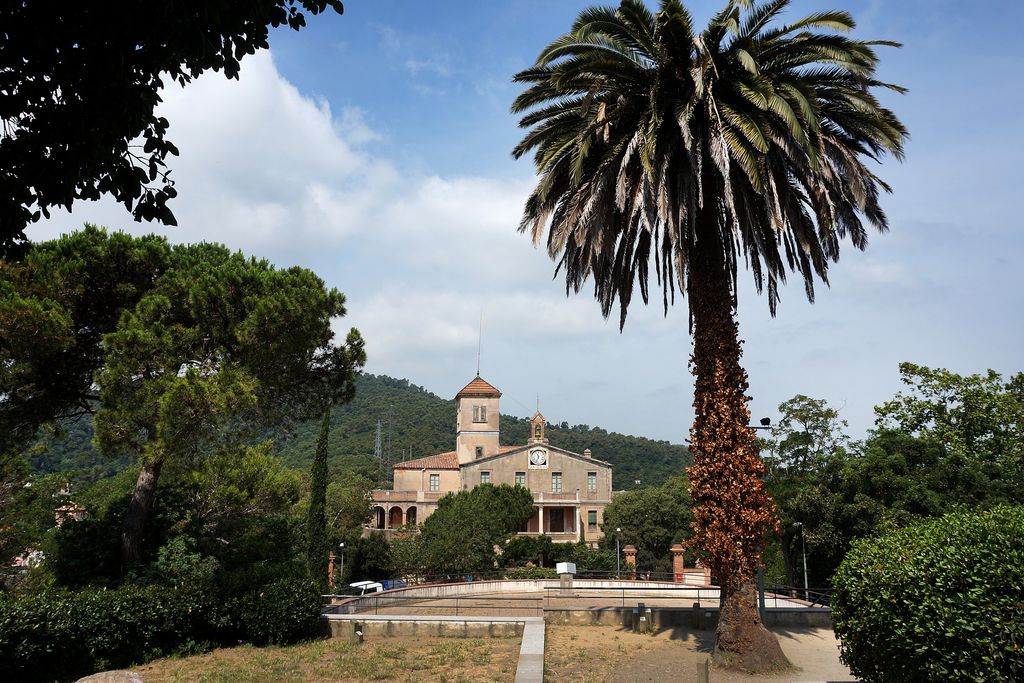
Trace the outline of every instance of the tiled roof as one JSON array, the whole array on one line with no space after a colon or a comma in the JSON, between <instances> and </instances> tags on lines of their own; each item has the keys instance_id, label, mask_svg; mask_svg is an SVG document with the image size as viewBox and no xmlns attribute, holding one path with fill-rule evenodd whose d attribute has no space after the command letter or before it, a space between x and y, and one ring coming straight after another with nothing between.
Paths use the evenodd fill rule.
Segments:
<instances>
[{"instance_id":1,"label":"tiled roof","mask_svg":"<svg viewBox=\"0 0 1024 683\"><path fill-rule=\"evenodd\" d=\"M501 396L501 392L484 380L478 375L457 394L455 398L468 397L493 397L498 398Z\"/></svg>"},{"instance_id":2,"label":"tiled roof","mask_svg":"<svg viewBox=\"0 0 1024 683\"><path fill-rule=\"evenodd\" d=\"M455 451L451 451L425 457L398 463L394 465L394 469L453 469L457 470L459 466L457 455Z\"/></svg>"}]
</instances>

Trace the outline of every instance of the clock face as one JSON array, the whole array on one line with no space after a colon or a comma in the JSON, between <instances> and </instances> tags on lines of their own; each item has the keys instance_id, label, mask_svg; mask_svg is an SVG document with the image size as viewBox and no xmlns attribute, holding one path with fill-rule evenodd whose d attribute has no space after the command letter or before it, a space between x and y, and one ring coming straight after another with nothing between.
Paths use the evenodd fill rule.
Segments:
<instances>
[{"instance_id":1,"label":"clock face","mask_svg":"<svg viewBox=\"0 0 1024 683\"><path fill-rule=\"evenodd\" d=\"M546 463L547 455L546 451L543 449L535 449L530 452L529 459L531 464L536 465L542 465Z\"/></svg>"}]
</instances>

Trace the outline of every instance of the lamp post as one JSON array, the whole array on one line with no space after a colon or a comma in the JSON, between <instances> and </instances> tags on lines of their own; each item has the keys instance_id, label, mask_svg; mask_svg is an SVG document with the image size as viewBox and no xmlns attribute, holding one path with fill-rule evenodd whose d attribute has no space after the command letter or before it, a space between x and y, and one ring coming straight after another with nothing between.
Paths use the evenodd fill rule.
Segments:
<instances>
[{"instance_id":1,"label":"lamp post","mask_svg":"<svg viewBox=\"0 0 1024 683\"><path fill-rule=\"evenodd\" d=\"M340 553L340 576L343 581L344 578L344 567L345 557L344 553L345 549L345 543L341 542L339 545Z\"/></svg>"},{"instance_id":2,"label":"lamp post","mask_svg":"<svg viewBox=\"0 0 1024 683\"><path fill-rule=\"evenodd\" d=\"M809 601L808 579L807 568L807 561L805 539L804 526L802 522L795 522L793 525L800 528L802 552L804 589L805 595L805 601Z\"/></svg>"},{"instance_id":3,"label":"lamp post","mask_svg":"<svg viewBox=\"0 0 1024 683\"><path fill-rule=\"evenodd\" d=\"M620 579L620 540L621 528L616 528L616 579Z\"/></svg>"}]
</instances>

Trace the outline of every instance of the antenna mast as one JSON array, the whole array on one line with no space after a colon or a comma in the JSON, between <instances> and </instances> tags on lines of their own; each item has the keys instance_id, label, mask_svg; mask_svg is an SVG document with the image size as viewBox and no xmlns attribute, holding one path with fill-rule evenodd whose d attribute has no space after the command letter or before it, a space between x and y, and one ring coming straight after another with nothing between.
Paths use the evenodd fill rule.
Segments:
<instances>
[{"instance_id":1,"label":"antenna mast","mask_svg":"<svg viewBox=\"0 0 1024 683\"><path fill-rule=\"evenodd\" d=\"M376 424L375 436L374 457L378 460L379 474L379 478L382 485L386 485L387 475L387 467L383 457L382 440L382 423L378 417Z\"/></svg>"},{"instance_id":2,"label":"antenna mast","mask_svg":"<svg viewBox=\"0 0 1024 683\"><path fill-rule=\"evenodd\" d=\"M480 375L480 364L482 344L482 327L483 307L481 307L479 324L478 329L478 345L477 368L476 374L478 378Z\"/></svg>"},{"instance_id":3,"label":"antenna mast","mask_svg":"<svg viewBox=\"0 0 1024 683\"><path fill-rule=\"evenodd\" d=\"M393 473L390 466L394 462L392 458L392 438L393 416L393 409L391 403L388 406L388 426L385 445L386 459L388 466L386 474L386 481L389 486L393 486Z\"/></svg>"}]
</instances>

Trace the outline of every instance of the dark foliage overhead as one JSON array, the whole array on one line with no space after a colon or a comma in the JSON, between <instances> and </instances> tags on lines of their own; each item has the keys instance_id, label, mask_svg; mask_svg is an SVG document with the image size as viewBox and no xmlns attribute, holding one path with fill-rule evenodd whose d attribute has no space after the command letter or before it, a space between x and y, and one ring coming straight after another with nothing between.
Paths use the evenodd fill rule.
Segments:
<instances>
[{"instance_id":1,"label":"dark foliage overhead","mask_svg":"<svg viewBox=\"0 0 1024 683\"><path fill-rule=\"evenodd\" d=\"M0 3L0 254L25 241L24 229L54 207L70 208L76 199L94 200L109 193L139 220L176 224L167 202L176 195L165 160L178 151L167 137L169 121L154 114L163 87L172 81L184 84L211 69L237 79L240 59L268 45L269 28L287 25L296 31L305 25L305 12L316 15L330 8L341 14L344 5L338 0L175 0L156 2L106 0L102 2L56 3L31 0Z\"/></svg>"}]
</instances>

